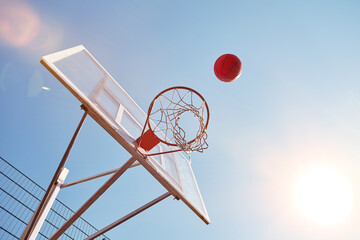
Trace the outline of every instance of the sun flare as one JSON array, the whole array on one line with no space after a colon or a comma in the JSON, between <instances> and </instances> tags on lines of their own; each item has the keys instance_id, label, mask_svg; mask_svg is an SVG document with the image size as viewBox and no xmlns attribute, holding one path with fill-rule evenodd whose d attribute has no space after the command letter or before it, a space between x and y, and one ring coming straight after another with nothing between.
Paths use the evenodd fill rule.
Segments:
<instances>
[{"instance_id":1,"label":"sun flare","mask_svg":"<svg viewBox=\"0 0 360 240\"><path fill-rule=\"evenodd\" d=\"M309 171L300 177L295 188L295 201L300 209L308 218L317 223L322 224L335 224L344 221L351 213L353 202L353 193L350 185L346 180L346 179L334 171L326 168L317 168Z\"/></svg>"}]
</instances>

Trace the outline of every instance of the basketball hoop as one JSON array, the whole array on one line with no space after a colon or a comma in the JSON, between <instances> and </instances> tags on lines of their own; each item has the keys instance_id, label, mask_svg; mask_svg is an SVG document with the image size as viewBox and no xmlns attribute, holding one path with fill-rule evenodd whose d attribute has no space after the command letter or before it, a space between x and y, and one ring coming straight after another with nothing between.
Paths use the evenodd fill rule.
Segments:
<instances>
[{"instance_id":1,"label":"basketball hoop","mask_svg":"<svg viewBox=\"0 0 360 240\"><path fill-rule=\"evenodd\" d=\"M189 154L194 151L203 152L203 150L208 148L206 131L209 120L209 108L204 98L196 91L187 87L180 86L169 88L161 92L154 98L149 107L147 118L141 136L137 141L138 145L148 151L160 142L170 146L176 146L180 149L174 151L183 151ZM145 132L146 126L148 126L149 130ZM185 117L189 121L183 122Z\"/></svg>"}]
</instances>

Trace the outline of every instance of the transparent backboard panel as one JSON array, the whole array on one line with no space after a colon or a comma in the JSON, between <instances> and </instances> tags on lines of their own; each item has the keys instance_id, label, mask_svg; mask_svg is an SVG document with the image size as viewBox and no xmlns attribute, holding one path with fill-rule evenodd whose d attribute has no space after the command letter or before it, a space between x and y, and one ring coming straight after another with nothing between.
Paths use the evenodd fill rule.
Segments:
<instances>
[{"instance_id":1,"label":"transparent backboard panel","mask_svg":"<svg viewBox=\"0 0 360 240\"><path fill-rule=\"evenodd\" d=\"M183 154L179 152L153 156L145 159L135 148L134 142L141 134L147 115L124 90L91 55L82 45L69 49L45 56L41 60L42 64L60 80L68 90L72 92L86 108L89 114L106 130L146 168L154 177L176 197L182 200L206 223L210 223L208 215L199 190L190 164ZM161 152L174 150L174 147L159 143L151 152Z\"/></svg>"}]
</instances>

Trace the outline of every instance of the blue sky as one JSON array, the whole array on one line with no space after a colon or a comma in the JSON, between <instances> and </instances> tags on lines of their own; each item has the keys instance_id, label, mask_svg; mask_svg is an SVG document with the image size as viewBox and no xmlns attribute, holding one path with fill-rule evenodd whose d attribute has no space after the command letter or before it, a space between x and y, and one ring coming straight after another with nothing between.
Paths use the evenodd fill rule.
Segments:
<instances>
[{"instance_id":1,"label":"blue sky","mask_svg":"<svg viewBox=\"0 0 360 240\"><path fill-rule=\"evenodd\" d=\"M182 85L196 89L204 96L210 106L211 116L208 132L210 148L202 154L193 153L192 165L212 223L207 226L182 203L169 198L110 232L106 235L114 239L125 237L129 239L240 239L359 239L360 201L359 153L360 133L360 99L359 66L360 60L359 3L355 1L115 1L0 1L0 155L44 187L48 184L82 115L80 104L39 62L42 56L77 45L82 43L145 111L155 94L168 87ZM323 225L312 222L297 208L292 197L296 179L312 167L324 167L334 169L348 181L354 194L354 205L351 214L343 222L332 225ZM130 170L93 206L84 214L85 218L97 227L101 228L166 191L144 169L138 167ZM87 118L68 161L69 181L118 167L129 158L129 154L90 118ZM243 72L239 79L231 84L218 81L213 72L213 65L218 56L232 52L243 61ZM60 191L59 198L73 209L77 209L104 179Z\"/></svg>"}]
</instances>

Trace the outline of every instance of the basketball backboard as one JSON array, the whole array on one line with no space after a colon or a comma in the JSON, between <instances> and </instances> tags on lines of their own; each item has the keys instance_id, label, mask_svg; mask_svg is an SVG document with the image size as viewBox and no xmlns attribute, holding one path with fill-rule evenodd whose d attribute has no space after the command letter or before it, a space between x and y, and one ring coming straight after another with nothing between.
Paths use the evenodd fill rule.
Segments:
<instances>
[{"instance_id":1,"label":"basketball backboard","mask_svg":"<svg viewBox=\"0 0 360 240\"><path fill-rule=\"evenodd\" d=\"M119 143L172 194L175 198L180 199L208 225L210 220L200 192L191 166L189 162L182 153L178 152L145 157L137 150L136 143L136 139L141 135L147 115L125 91L83 46L80 45L75 47L58 52L45 56L41 59L41 63L76 97L84 106L88 114L114 138ZM155 146L154 152L165 152L174 150L174 147L161 143Z\"/></svg>"}]
</instances>

